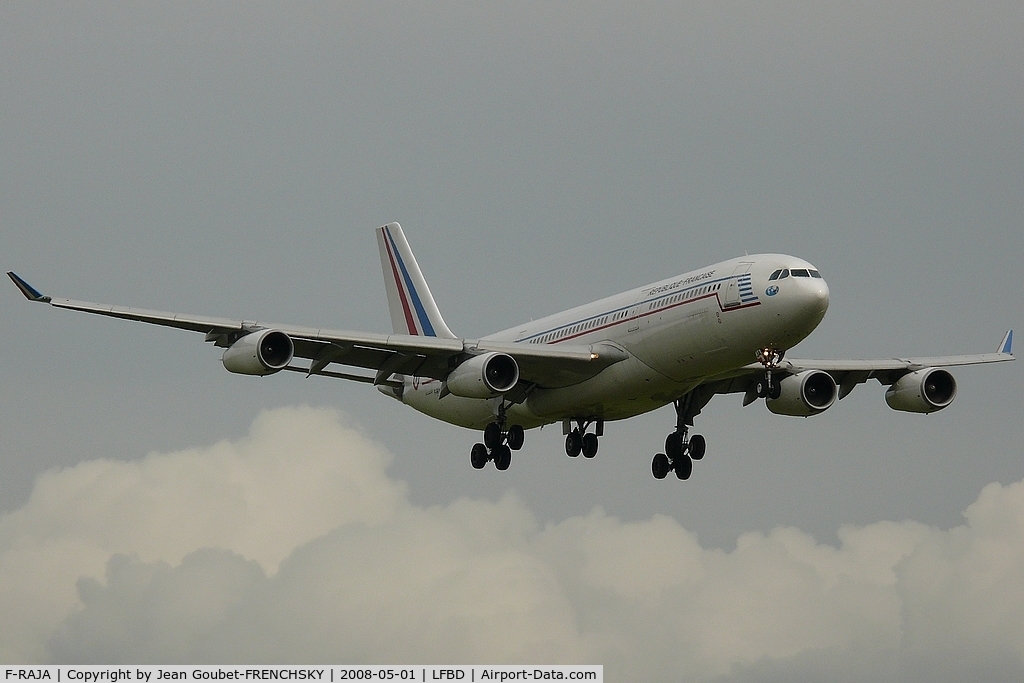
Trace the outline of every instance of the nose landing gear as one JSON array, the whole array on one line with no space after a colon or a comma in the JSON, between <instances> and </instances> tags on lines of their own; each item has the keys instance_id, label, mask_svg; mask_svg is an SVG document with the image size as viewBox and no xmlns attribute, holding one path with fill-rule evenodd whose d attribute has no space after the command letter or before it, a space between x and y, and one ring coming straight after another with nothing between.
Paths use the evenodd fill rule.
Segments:
<instances>
[{"instance_id":1,"label":"nose landing gear","mask_svg":"<svg viewBox=\"0 0 1024 683\"><path fill-rule=\"evenodd\" d=\"M772 370L777 368L785 354L785 350L779 350L773 347L766 347L757 351L755 355L757 361L763 365L765 369L764 379L758 381L755 387L757 398L764 398L777 399L781 394L781 388L778 383L772 381Z\"/></svg>"}]
</instances>

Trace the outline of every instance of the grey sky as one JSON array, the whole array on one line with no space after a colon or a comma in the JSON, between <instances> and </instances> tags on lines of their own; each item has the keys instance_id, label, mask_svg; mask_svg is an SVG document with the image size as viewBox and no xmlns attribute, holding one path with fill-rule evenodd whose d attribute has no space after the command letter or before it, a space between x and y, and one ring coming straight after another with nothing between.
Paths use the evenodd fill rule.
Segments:
<instances>
[{"instance_id":1,"label":"grey sky","mask_svg":"<svg viewBox=\"0 0 1024 683\"><path fill-rule=\"evenodd\" d=\"M1021 300L1024 176L1024 8L1018 3L928 3L758 6L739 4L524 5L7 4L0 12L0 246L4 265L52 295L178 311L377 331L390 329L372 228L395 219L403 225L448 323L459 334L474 336L748 251L781 251L809 259L832 287L831 309L818 331L791 354L807 357L876 357L991 351L1007 327L1024 330ZM728 396L714 400L696 421L710 448L689 482L653 481L648 465L675 421L670 409L610 426L593 462L566 459L557 428L532 433L508 472L471 470L467 453L477 434L432 422L363 385L294 376L259 379L229 375L199 336L30 306L11 285L1 288L0 510L22 509L40 472L99 458L128 460L240 438L262 409L305 404L334 407L395 456L387 474L406 483L412 505L447 505L459 497L496 502L511 489L540 523L559 523L597 507L627 523L667 514L708 548L733 549L739 534L790 525L832 544L841 525L908 520L949 529L988 483L1021 480L1020 364L958 370L959 399L947 410L927 418L891 412L873 382L814 420L782 418Z\"/></svg>"}]
</instances>

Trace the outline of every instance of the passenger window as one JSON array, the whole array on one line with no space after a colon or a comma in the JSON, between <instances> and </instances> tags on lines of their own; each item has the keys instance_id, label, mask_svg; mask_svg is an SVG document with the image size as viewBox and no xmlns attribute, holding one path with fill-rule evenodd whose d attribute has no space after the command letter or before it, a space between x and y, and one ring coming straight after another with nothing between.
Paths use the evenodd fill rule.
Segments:
<instances>
[{"instance_id":1,"label":"passenger window","mask_svg":"<svg viewBox=\"0 0 1024 683\"><path fill-rule=\"evenodd\" d=\"M811 277L806 269L792 269L791 274L795 277L802 277L804 278Z\"/></svg>"},{"instance_id":2,"label":"passenger window","mask_svg":"<svg viewBox=\"0 0 1024 683\"><path fill-rule=\"evenodd\" d=\"M773 281L778 279L783 271L780 269L775 271L770 275L769 280L769 281Z\"/></svg>"}]
</instances>

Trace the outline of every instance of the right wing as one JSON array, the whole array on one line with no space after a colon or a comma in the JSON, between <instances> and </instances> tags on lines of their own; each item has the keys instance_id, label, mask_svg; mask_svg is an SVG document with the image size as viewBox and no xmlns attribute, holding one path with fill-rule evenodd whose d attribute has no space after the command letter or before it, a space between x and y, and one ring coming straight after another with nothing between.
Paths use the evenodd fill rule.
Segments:
<instances>
[{"instance_id":1,"label":"right wing","mask_svg":"<svg viewBox=\"0 0 1024 683\"><path fill-rule=\"evenodd\" d=\"M292 339L295 357L311 361L308 366L286 366L287 370L379 384L397 384L389 378L395 373L444 380L453 369L470 357L489 352L507 353L515 359L520 368L520 384L511 394L524 396L533 387L553 387L570 385L596 375L606 367L627 357L623 349L607 344L557 346L399 334L384 334L283 325L134 308L45 296L11 271L8 276L30 301L49 304L54 307L203 333L207 341L225 349L250 333L269 329L283 332ZM329 370L331 363L372 371L374 375L360 375Z\"/></svg>"}]
</instances>

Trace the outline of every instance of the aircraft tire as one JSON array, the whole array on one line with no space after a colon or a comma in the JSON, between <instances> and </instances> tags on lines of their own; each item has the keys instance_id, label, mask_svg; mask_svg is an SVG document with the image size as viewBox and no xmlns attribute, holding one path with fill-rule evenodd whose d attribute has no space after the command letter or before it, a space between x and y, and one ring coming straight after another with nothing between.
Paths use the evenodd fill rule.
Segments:
<instances>
[{"instance_id":1,"label":"aircraft tire","mask_svg":"<svg viewBox=\"0 0 1024 683\"><path fill-rule=\"evenodd\" d=\"M689 478L692 472L692 461L690 457L684 454L673 462L673 468L678 479L685 480Z\"/></svg>"},{"instance_id":2,"label":"aircraft tire","mask_svg":"<svg viewBox=\"0 0 1024 683\"><path fill-rule=\"evenodd\" d=\"M573 430L566 436L565 445L566 456L574 458L578 456L582 450L582 438L580 435L578 430Z\"/></svg>"},{"instance_id":3,"label":"aircraft tire","mask_svg":"<svg viewBox=\"0 0 1024 683\"><path fill-rule=\"evenodd\" d=\"M481 443L476 443L471 450L471 464L476 469L482 469L486 464L488 460L488 452L486 446Z\"/></svg>"},{"instance_id":4,"label":"aircraft tire","mask_svg":"<svg viewBox=\"0 0 1024 683\"><path fill-rule=\"evenodd\" d=\"M589 433L583 436L581 446L582 454L587 458L592 458L596 456L599 446L599 440L597 434Z\"/></svg>"},{"instance_id":5,"label":"aircraft tire","mask_svg":"<svg viewBox=\"0 0 1024 683\"><path fill-rule=\"evenodd\" d=\"M494 451L497 447L501 445L502 437L501 427L499 423L495 422L491 422L486 427L484 431L484 444L489 450Z\"/></svg>"},{"instance_id":6,"label":"aircraft tire","mask_svg":"<svg viewBox=\"0 0 1024 683\"><path fill-rule=\"evenodd\" d=\"M768 398L773 400L778 399L781 395L781 386L779 382L774 382L768 391Z\"/></svg>"},{"instance_id":7,"label":"aircraft tire","mask_svg":"<svg viewBox=\"0 0 1024 683\"><path fill-rule=\"evenodd\" d=\"M674 461L683 454L683 435L677 431L668 435L665 442L665 453L669 460Z\"/></svg>"},{"instance_id":8,"label":"aircraft tire","mask_svg":"<svg viewBox=\"0 0 1024 683\"><path fill-rule=\"evenodd\" d=\"M692 436L689 442L688 454L692 460L697 461L702 460L706 452L706 439L701 435L697 434Z\"/></svg>"},{"instance_id":9,"label":"aircraft tire","mask_svg":"<svg viewBox=\"0 0 1024 683\"><path fill-rule=\"evenodd\" d=\"M507 443L511 450L517 451L521 449L524 443L525 437L525 433L523 427L519 425L512 425L509 429L507 436Z\"/></svg>"},{"instance_id":10,"label":"aircraft tire","mask_svg":"<svg viewBox=\"0 0 1024 683\"><path fill-rule=\"evenodd\" d=\"M767 398L768 394L767 385L766 381L762 379L756 383L755 388L756 394L758 398Z\"/></svg>"},{"instance_id":11,"label":"aircraft tire","mask_svg":"<svg viewBox=\"0 0 1024 683\"><path fill-rule=\"evenodd\" d=\"M671 469L671 465L666 454L660 453L655 455L652 464L652 473L655 478L660 480L665 478Z\"/></svg>"},{"instance_id":12,"label":"aircraft tire","mask_svg":"<svg viewBox=\"0 0 1024 683\"><path fill-rule=\"evenodd\" d=\"M495 449L493 455L494 455L495 467L499 470L503 471L509 468L511 461L511 451L507 445L501 445Z\"/></svg>"}]
</instances>

